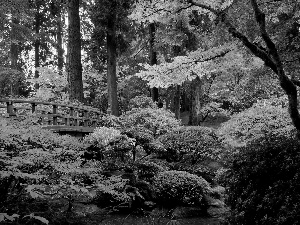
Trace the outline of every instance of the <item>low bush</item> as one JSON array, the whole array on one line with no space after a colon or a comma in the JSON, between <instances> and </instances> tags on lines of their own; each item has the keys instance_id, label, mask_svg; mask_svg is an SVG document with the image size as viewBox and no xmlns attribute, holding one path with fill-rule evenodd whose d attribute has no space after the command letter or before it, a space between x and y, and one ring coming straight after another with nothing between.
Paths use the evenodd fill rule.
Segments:
<instances>
[{"instance_id":1,"label":"low bush","mask_svg":"<svg viewBox=\"0 0 300 225\"><path fill-rule=\"evenodd\" d=\"M272 133L283 134L287 136L290 136L294 129L290 118L288 113L288 109L281 101L277 100L277 105L275 100L269 99L270 100L261 101L255 104L250 108L242 112L235 115L228 121L222 124L222 125L218 132L224 143L232 147L245 145L249 142L254 140L265 136L272 132Z\"/></svg>"},{"instance_id":2,"label":"low bush","mask_svg":"<svg viewBox=\"0 0 300 225\"><path fill-rule=\"evenodd\" d=\"M123 127L123 122L121 118L119 117L113 116L115 115L106 114L102 116L97 122L97 127L109 127L119 129Z\"/></svg>"},{"instance_id":3,"label":"low bush","mask_svg":"<svg viewBox=\"0 0 300 225\"><path fill-rule=\"evenodd\" d=\"M229 173L227 171L228 201L232 209L232 213L229 218L230 224L242 224L246 225L259 224L285 225L294 224L300 224L300 151L300 141L291 137L275 134L270 134L265 137L258 139L250 143L245 147L241 148L239 152L231 162Z\"/></svg>"},{"instance_id":4,"label":"low bush","mask_svg":"<svg viewBox=\"0 0 300 225\"><path fill-rule=\"evenodd\" d=\"M151 97L146 97L148 96L140 95L142 96L137 96L129 101L129 103L128 107L131 111L134 108L157 108L156 104L153 101Z\"/></svg>"},{"instance_id":5,"label":"low bush","mask_svg":"<svg viewBox=\"0 0 300 225\"><path fill-rule=\"evenodd\" d=\"M147 107L149 108L134 108L121 116L122 120L123 120L126 127L134 127L141 126L152 131L155 136L169 132L169 131L180 126L180 121L176 119L175 118L174 114L164 109L151 108Z\"/></svg>"},{"instance_id":6,"label":"low bush","mask_svg":"<svg viewBox=\"0 0 300 225\"><path fill-rule=\"evenodd\" d=\"M129 155L131 151L134 148L136 140L133 138L129 138L128 136L124 135L118 130L114 128L102 127L97 127L94 132L90 134L84 138L84 143L90 146L86 150L84 155L83 155L85 159L91 159L102 160L109 157L115 159L120 158L124 161L125 157L133 157Z\"/></svg>"},{"instance_id":7,"label":"low bush","mask_svg":"<svg viewBox=\"0 0 300 225\"><path fill-rule=\"evenodd\" d=\"M136 162L135 165L135 169L139 179L142 180L149 181L147 182L152 182L154 177L160 172L162 172L166 170L161 166L153 162L148 161L144 161L142 162Z\"/></svg>"},{"instance_id":8,"label":"low bush","mask_svg":"<svg viewBox=\"0 0 300 225\"><path fill-rule=\"evenodd\" d=\"M184 171L165 171L157 174L158 175L154 178L153 185L155 187L160 204L168 206L182 205L193 206L191 205L203 207L204 210L206 206L204 195L210 193L211 189L209 183L201 177L194 175Z\"/></svg>"},{"instance_id":9,"label":"low bush","mask_svg":"<svg viewBox=\"0 0 300 225\"><path fill-rule=\"evenodd\" d=\"M153 132L148 129L147 129L143 127L130 127L132 128L123 129L121 133L129 137L130 138L134 138L136 141L136 145L140 145L142 146L148 143L149 143L154 140Z\"/></svg>"},{"instance_id":10,"label":"low bush","mask_svg":"<svg viewBox=\"0 0 300 225\"><path fill-rule=\"evenodd\" d=\"M175 129L171 132L163 135L158 138L158 141L163 144L164 148L166 149L165 158L170 161L178 161L182 159L186 154L191 155L195 164L199 159L208 158L217 158L218 154L221 149L220 143L215 133L211 128L201 127L180 127Z\"/></svg>"}]
</instances>

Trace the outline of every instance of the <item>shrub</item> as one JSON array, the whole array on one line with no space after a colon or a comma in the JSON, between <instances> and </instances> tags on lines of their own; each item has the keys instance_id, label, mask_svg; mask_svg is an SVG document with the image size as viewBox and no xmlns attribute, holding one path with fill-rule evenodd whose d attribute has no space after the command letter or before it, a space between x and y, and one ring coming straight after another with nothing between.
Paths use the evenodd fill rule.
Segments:
<instances>
[{"instance_id":1,"label":"shrub","mask_svg":"<svg viewBox=\"0 0 300 225\"><path fill-rule=\"evenodd\" d=\"M161 204L166 204L170 206L179 205L195 205L205 207L206 201L205 203L204 195L209 193L211 189L207 181L202 178L184 171L166 171L156 174L158 175L154 178L153 185L156 189L158 198Z\"/></svg>"},{"instance_id":2,"label":"shrub","mask_svg":"<svg viewBox=\"0 0 300 225\"><path fill-rule=\"evenodd\" d=\"M123 122L121 118L119 117L113 116L115 115L106 114L104 115L98 120L97 125L99 127L109 127L119 129L117 128L122 128L123 124Z\"/></svg>"},{"instance_id":3,"label":"shrub","mask_svg":"<svg viewBox=\"0 0 300 225\"><path fill-rule=\"evenodd\" d=\"M23 214L29 212L41 199L50 202L60 200L64 196L68 196L70 206L73 200L83 196L87 197L87 190L82 182L88 173L89 179L97 173L97 168L90 167L86 168L82 167L80 156L83 145L78 139L68 136L62 136L43 129L39 126L26 123L24 124L17 119L10 121L3 120L0 124L0 155L1 159L0 166L0 189L1 194L0 201L3 204L2 211ZM44 209L36 209L41 213L48 210L48 206Z\"/></svg>"},{"instance_id":4,"label":"shrub","mask_svg":"<svg viewBox=\"0 0 300 225\"><path fill-rule=\"evenodd\" d=\"M164 109L142 108L135 108L121 116L123 120L126 127L130 127L141 126L152 131L154 135L164 134L164 133L168 132L177 127L180 125L180 121L176 119L175 120L174 114Z\"/></svg>"},{"instance_id":5,"label":"shrub","mask_svg":"<svg viewBox=\"0 0 300 225\"><path fill-rule=\"evenodd\" d=\"M112 142L113 142L122 136L120 131L113 128L103 127L97 127L93 132L84 138L84 142L91 144L97 143L95 144L99 146L100 147L104 147L108 145Z\"/></svg>"},{"instance_id":6,"label":"shrub","mask_svg":"<svg viewBox=\"0 0 300 225\"><path fill-rule=\"evenodd\" d=\"M99 127L94 130L95 131L84 138L84 142L90 145L85 153L83 157L87 159L93 159L101 160L108 157L114 159L121 158L123 162L126 156L130 157L127 153L134 149L135 143L135 139L127 137L126 135L122 135L120 131L113 128Z\"/></svg>"},{"instance_id":7,"label":"shrub","mask_svg":"<svg viewBox=\"0 0 300 225\"><path fill-rule=\"evenodd\" d=\"M163 145L166 150L165 158L170 161L176 161L181 160L183 156L187 154L192 155L195 162L199 159L208 157L213 158L217 157L218 153L220 150L220 144L216 135L211 128L201 127L180 127L175 129L171 132L163 135L158 138L158 139Z\"/></svg>"},{"instance_id":8,"label":"shrub","mask_svg":"<svg viewBox=\"0 0 300 225\"><path fill-rule=\"evenodd\" d=\"M274 133L283 134L287 136L291 135L291 134L294 129L289 116L288 110L286 107L282 107L282 104L277 104L270 100L268 101L263 101L259 102L248 109L242 112L235 115L228 121L222 124L222 125L218 132L222 138L225 144L229 144L231 146L241 146L246 144L256 139L263 137L271 132Z\"/></svg>"},{"instance_id":9,"label":"shrub","mask_svg":"<svg viewBox=\"0 0 300 225\"><path fill-rule=\"evenodd\" d=\"M160 172L165 171L165 169L161 166L153 162L147 161L143 161L145 162L136 162L135 165L136 171L139 179L149 181L147 182L151 182L156 175Z\"/></svg>"},{"instance_id":10,"label":"shrub","mask_svg":"<svg viewBox=\"0 0 300 225\"><path fill-rule=\"evenodd\" d=\"M106 179L99 180L97 183L97 193L93 201L99 206L105 207L109 206L113 206L121 204L128 203L131 199L129 195L124 192L125 188L128 183L128 179L124 179L119 176L111 176L110 178Z\"/></svg>"},{"instance_id":11,"label":"shrub","mask_svg":"<svg viewBox=\"0 0 300 225\"><path fill-rule=\"evenodd\" d=\"M131 127L133 128L128 128L123 130L121 133L129 137L130 138L134 138L136 141L136 145L140 145L142 146L146 144L151 142L154 139L153 132L148 129L147 129L143 127Z\"/></svg>"},{"instance_id":12,"label":"shrub","mask_svg":"<svg viewBox=\"0 0 300 225\"><path fill-rule=\"evenodd\" d=\"M157 108L156 104L153 101L151 97L146 97L148 96L140 95L142 96L137 96L129 101L129 105L128 106L129 110L132 110L134 108Z\"/></svg>"},{"instance_id":13,"label":"shrub","mask_svg":"<svg viewBox=\"0 0 300 225\"><path fill-rule=\"evenodd\" d=\"M245 147L241 148L238 155L232 160L227 182L229 195L228 202L231 206L232 212L230 219L229 217L230 224L242 224L246 225L259 224L272 224L276 225L291 224L300 224L300 151L300 141L287 136L271 134L264 138L261 138L250 143Z\"/></svg>"}]
</instances>

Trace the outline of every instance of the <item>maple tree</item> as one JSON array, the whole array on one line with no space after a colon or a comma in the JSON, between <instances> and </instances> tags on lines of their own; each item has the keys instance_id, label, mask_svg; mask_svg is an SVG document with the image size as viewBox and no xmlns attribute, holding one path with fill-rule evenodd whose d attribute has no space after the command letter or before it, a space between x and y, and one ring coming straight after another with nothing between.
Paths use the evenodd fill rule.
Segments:
<instances>
[{"instance_id":1,"label":"maple tree","mask_svg":"<svg viewBox=\"0 0 300 225\"><path fill-rule=\"evenodd\" d=\"M285 43L286 48L293 49L294 53L298 51L297 44L297 19L299 16L299 5L297 1L292 1L288 3L267 3L259 2L255 0L238 2L234 1L215 1L211 2L205 1L200 1L188 0L186 1L171 1L167 2L155 1L138 1L133 18L143 22L150 21L159 21L165 23L169 23L179 15L185 15L186 20L189 21L189 15L196 11L201 15L208 15L212 21L223 28L244 46L249 49L252 54L262 60L266 66L270 68L279 77L280 85L288 96L289 106L289 113L295 127L300 131L300 119L299 112L297 108L297 90L296 85L298 84L294 70L291 75L284 70L287 63L283 62L280 56L283 45L279 43L279 38L283 38L283 34L294 32ZM158 81L160 78L168 80L163 75L159 76L157 72L157 68L148 69L150 76L152 71L156 71L156 76L149 79L150 85L160 85ZM283 31L278 32L278 26L283 24L283 21L288 22ZM183 79L173 82L174 83L181 83L184 78L189 78L189 74L183 73L176 77L180 77L184 74ZM243 24L248 23L253 28L251 33ZM171 71L172 75L177 74L173 72L174 68L169 69L165 67L165 71ZM138 76L144 76L147 80L147 73L141 72ZM174 58L174 64L181 65L181 58L176 62ZM198 66L208 64L209 56L205 63L198 64ZM217 54L207 49L205 50L212 53L211 57ZM207 69L201 68L200 74ZM237 22L238 15L242 18ZM267 11L268 17L266 15L263 11ZM239 14L237 10L242 11ZM293 24L292 29L289 26ZM256 34L252 33L256 30ZM186 64L185 60L182 64ZM171 79L175 77L169 76Z\"/></svg>"}]
</instances>

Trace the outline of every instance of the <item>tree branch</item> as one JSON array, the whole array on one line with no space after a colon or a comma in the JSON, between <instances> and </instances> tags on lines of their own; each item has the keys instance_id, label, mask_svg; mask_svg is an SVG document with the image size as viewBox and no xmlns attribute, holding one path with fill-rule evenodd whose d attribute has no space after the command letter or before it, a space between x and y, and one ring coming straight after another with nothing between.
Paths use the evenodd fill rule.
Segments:
<instances>
[{"instance_id":1,"label":"tree branch","mask_svg":"<svg viewBox=\"0 0 300 225\"><path fill-rule=\"evenodd\" d=\"M291 80L294 84L295 85L299 87L300 87L300 81L295 79L296 78L292 78Z\"/></svg>"}]
</instances>

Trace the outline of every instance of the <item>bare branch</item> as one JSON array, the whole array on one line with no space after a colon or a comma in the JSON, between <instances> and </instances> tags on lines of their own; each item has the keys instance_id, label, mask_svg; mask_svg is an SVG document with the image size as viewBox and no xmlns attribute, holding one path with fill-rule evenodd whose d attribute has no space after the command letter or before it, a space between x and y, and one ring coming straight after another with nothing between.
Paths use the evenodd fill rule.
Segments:
<instances>
[{"instance_id":1,"label":"bare branch","mask_svg":"<svg viewBox=\"0 0 300 225\"><path fill-rule=\"evenodd\" d=\"M207 5L200 3L196 2L193 0L188 0L188 4L189 3L192 5L194 5L204 9L208 10L216 15L220 14L222 12L220 11L219 11Z\"/></svg>"}]
</instances>

